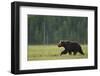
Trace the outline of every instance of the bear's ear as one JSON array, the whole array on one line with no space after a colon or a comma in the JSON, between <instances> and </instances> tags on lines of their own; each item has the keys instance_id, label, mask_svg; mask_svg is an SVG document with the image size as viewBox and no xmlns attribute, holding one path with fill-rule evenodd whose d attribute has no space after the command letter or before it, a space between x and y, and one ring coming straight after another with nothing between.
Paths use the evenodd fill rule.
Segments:
<instances>
[{"instance_id":1,"label":"bear's ear","mask_svg":"<svg viewBox=\"0 0 100 76\"><path fill-rule=\"evenodd\" d=\"M61 40L57 43L61 43L63 41Z\"/></svg>"},{"instance_id":2,"label":"bear's ear","mask_svg":"<svg viewBox=\"0 0 100 76\"><path fill-rule=\"evenodd\" d=\"M64 42L65 41L61 40L60 39L59 44L64 44Z\"/></svg>"},{"instance_id":3,"label":"bear's ear","mask_svg":"<svg viewBox=\"0 0 100 76\"><path fill-rule=\"evenodd\" d=\"M62 46L65 42L63 41L61 41Z\"/></svg>"}]
</instances>

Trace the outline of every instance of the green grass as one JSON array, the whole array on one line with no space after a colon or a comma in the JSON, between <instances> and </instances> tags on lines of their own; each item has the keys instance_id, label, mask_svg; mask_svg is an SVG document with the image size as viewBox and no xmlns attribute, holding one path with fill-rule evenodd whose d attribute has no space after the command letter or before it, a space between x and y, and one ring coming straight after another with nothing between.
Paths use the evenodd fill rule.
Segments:
<instances>
[{"instance_id":1,"label":"green grass","mask_svg":"<svg viewBox=\"0 0 100 76\"><path fill-rule=\"evenodd\" d=\"M78 54L74 56L74 55L65 54L65 55L60 56L61 51L65 49L62 47L60 48L56 46L58 45L29 45L28 48L28 61L35 60L50 60L63 59L79 59L88 58L88 52L87 48L88 50L87 45L81 45L82 48L84 53L86 54L84 55L80 55L82 54L76 53Z\"/></svg>"}]
</instances>

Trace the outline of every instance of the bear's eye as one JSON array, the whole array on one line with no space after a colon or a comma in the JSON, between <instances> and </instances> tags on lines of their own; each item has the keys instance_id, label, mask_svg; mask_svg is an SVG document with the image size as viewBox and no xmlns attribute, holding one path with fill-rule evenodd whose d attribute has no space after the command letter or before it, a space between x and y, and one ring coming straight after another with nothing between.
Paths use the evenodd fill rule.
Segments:
<instances>
[{"instance_id":1,"label":"bear's eye","mask_svg":"<svg viewBox=\"0 0 100 76\"><path fill-rule=\"evenodd\" d=\"M64 42L61 42L61 44L64 44Z\"/></svg>"},{"instance_id":2,"label":"bear's eye","mask_svg":"<svg viewBox=\"0 0 100 76\"><path fill-rule=\"evenodd\" d=\"M65 43L63 41L60 43Z\"/></svg>"}]
</instances>

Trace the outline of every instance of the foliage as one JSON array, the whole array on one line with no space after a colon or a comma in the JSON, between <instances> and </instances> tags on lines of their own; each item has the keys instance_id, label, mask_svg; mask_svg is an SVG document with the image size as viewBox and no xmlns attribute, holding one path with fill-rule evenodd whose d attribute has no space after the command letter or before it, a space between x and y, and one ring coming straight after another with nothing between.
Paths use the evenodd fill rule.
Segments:
<instances>
[{"instance_id":1,"label":"foliage","mask_svg":"<svg viewBox=\"0 0 100 76\"><path fill-rule=\"evenodd\" d=\"M28 42L29 46L31 43L31 45L36 44L54 44L58 42L60 40L66 40L77 41L82 44L87 44L87 36L88 30L87 31L88 25L87 21L88 23L88 19L87 17L83 17L67 16L47 16L43 15L45 16L41 15L28 15Z\"/></svg>"}]
</instances>

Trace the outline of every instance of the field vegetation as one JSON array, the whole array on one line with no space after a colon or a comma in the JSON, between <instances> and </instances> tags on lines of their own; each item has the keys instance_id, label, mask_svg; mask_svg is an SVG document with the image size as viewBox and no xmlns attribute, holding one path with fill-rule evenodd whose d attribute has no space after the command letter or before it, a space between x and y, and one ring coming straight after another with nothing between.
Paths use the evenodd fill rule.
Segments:
<instances>
[{"instance_id":1,"label":"field vegetation","mask_svg":"<svg viewBox=\"0 0 100 76\"><path fill-rule=\"evenodd\" d=\"M78 54L74 56L73 54L71 55L67 54L60 56L61 51L65 50L64 49L63 47L59 48L59 47L56 46L58 45L29 45L28 48L28 57L27 57L29 61L32 60L49 60L62 59L78 59L82 58L80 59L84 58L88 58L88 54L87 45L81 45L84 53L86 54L84 55L80 55L82 54L76 53Z\"/></svg>"}]
</instances>

